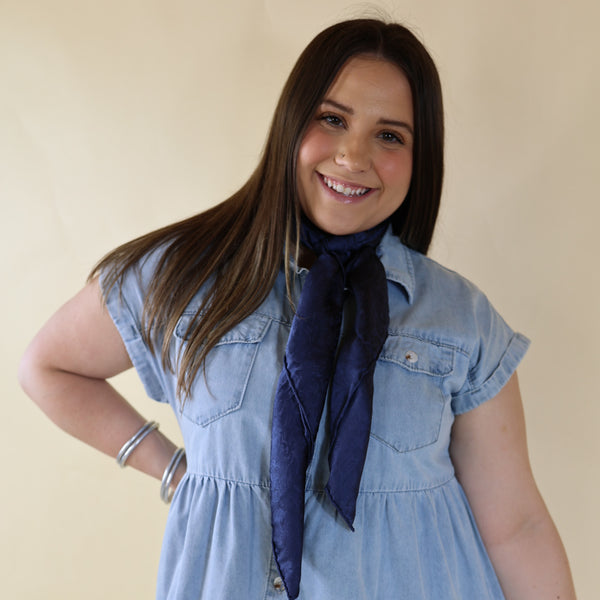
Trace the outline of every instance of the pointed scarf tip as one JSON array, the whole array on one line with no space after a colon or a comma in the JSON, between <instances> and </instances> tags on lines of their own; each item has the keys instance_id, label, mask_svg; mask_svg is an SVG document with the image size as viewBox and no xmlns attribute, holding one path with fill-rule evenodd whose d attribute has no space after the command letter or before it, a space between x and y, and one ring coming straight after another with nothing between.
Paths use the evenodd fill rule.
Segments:
<instances>
[{"instance_id":1,"label":"pointed scarf tip","mask_svg":"<svg viewBox=\"0 0 600 600\"><path fill-rule=\"evenodd\" d=\"M328 483L325 489L328 497L330 501L336 509L337 513L343 520L348 527L352 532L355 532L354 524L355 516L355 509L350 511L344 510L337 501L334 496L334 495Z\"/></svg>"}]
</instances>

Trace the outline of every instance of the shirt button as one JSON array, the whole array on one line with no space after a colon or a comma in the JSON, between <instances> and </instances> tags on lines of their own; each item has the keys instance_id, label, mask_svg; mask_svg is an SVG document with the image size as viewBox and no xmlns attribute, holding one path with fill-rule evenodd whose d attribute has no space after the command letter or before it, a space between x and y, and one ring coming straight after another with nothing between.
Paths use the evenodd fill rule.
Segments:
<instances>
[{"instance_id":1,"label":"shirt button","mask_svg":"<svg viewBox=\"0 0 600 600\"><path fill-rule=\"evenodd\" d=\"M283 592L285 588L281 577L276 577L273 581L273 585L274 589L280 592Z\"/></svg>"},{"instance_id":2,"label":"shirt button","mask_svg":"<svg viewBox=\"0 0 600 600\"><path fill-rule=\"evenodd\" d=\"M414 351L410 350L408 350L405 354L405 359L410 363L416 363L418 360L418 356Z\"/></svg>"}]
</instances>

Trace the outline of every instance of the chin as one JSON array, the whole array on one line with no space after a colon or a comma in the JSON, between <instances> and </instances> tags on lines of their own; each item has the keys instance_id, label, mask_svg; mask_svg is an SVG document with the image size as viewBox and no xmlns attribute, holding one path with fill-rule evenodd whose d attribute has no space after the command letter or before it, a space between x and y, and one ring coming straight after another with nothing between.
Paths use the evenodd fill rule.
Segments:
<instances>
[{"instance_id":1,"label":"chin","mask_svg":"<svg viewBox=\"0 0 600 600\"><path fill-rule=\"evenodd\" d=\"M338 215L333 215L323 211L321 211L316 214L303 209L304 216L314 225L323 231L332 235L348 235L362 230L359 223L355 220L342 218Z\"/></svg>"},{"instance_id":2,"label":"chin","mask_svg":"<svg viewBox=\"0 0 600 600\"><path fill-rule=\"evenodd\" d=\"M342 223L333 223L329 221L317 221L310 219L313 223L322 230L332 235L337 235L337 236L353 234L363 230L363 228L356 226L346 225Z\"/></svg>"},{"instance_id":3,"label":"chin","mask_svg":"<svg viewBox=\"0 0 600 600\"><path fill-rule=\"evenodd\" d=\"M378 224L378 223L371 224L367 223L347 221L340 219L334 219L330 218L324 219L315 219L309 217L310 221L322 230L330 234L339 236L344 235L348 235L364 231Z\"/></svg>"}]
</instances>

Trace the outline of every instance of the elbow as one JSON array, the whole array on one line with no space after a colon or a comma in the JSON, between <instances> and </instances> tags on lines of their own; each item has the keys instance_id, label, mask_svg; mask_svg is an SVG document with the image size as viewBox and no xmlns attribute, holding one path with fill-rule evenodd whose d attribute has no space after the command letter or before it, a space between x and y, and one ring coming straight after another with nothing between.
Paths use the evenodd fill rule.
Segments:
<instances>
[{"instance_id":1,"label":"elbow","mask_svg":"<svg viewBox=\"0 0 600 600\"><path fill-rule=\"evenodd\" d=\"M36 359L34 347L32 342L21 358L18 366L17 377L19 383L21 387L29 397L35 400L35 385L34 383L40 370L39 361Z\"/></svg>"},{"instance_id":2,"label":"elbow","mask_svg":"<svg viewBox=\"0 0 600 600\"><path fill-rule=\"evenodd\" d=\"M24 353L19 363L17 373L17 379L24 392L44 411L44 401L49 383L48 378L52 371L52 367L48 364L43 355L38 348L35 339L34 339Z\"/></svg>"}]
</instances>

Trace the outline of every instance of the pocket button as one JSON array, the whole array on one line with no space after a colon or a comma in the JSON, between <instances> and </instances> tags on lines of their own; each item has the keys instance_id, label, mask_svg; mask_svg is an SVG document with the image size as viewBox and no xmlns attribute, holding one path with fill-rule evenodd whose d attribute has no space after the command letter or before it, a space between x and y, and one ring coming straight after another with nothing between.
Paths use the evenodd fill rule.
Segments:
<instances>
[{"instance_id":1,"label":"pocket button","mask_svg":"<svg viewBox=\"0 0 600 600\"><path fill-rule=\"evenodd\" d=\"M407 350L405 354L405 359L410 363L414 364L418 361L418 357L417 353L411 350Z\"/></svg>"}]
</instances>

